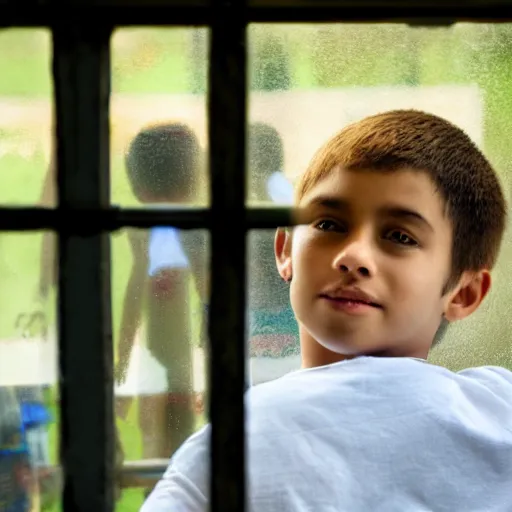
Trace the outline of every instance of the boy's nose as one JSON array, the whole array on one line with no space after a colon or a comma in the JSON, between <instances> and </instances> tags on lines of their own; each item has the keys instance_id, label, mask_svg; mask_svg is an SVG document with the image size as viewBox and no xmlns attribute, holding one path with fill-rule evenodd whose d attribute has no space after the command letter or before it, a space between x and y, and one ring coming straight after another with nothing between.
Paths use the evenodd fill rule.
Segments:
<instances>
[{"instance_id":1,"label":"boy's nose","mask_svg":"<svg viewBox=\"0 0 512 512\"><path fill-rule=\"evenodd\" d=\"M367 278L370 274L370 272L368 268L363 266L351 268L346 265L340 265L340 270L345 273L357 272L358 273L362 276Z\"/></svg>"},{"instance_id":2,"label":"boy's nose","mask_svg":"<svg viewBox=\"0 0 512 512\"><path fill-rule=\"evenodd\" d=\"M333 261L333 268L345 274L353 274L362 277L371 277L375 272L375 264L373 260L371 249L364 242L358 241L354 241L346 245L341 250L336 256Z\"/></svg>"}]
</instances>

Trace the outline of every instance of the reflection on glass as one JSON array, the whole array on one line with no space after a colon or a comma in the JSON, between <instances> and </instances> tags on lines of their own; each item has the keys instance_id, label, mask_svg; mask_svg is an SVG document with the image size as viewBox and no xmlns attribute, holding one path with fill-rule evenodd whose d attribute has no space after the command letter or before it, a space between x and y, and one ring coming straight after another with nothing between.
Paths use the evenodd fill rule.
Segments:
<instances>
[{"instance_id":1,"label":"reflection on glass","mask_svg":"<svg viewBox=\"0 0 512 512\"><path fill-rule=\"evenodd\" d=\"M57 435L58 431L57 346L55 320L55 304L54 293L49 293L43 300L39 294L41 274L41 261L39 257L42 241L42 234L2 234L0 238L1 253L0 262L0 277L2 284L0 292L0 391L0 510L29 510L29 506L34 510L57 510L60 499L60 489L57 453L58 449Z\"/></svg>"},{"instance_id":2,"label":"reflection on glass","mask_svg":"<svg viewBox=\"0 0 512 512\"><path fill-rule=\"evenodd\" d=\"M0 204L16 205L41 203L47 207L55 203L53 185L43 192L43 186L50 159L50 151L52 132L52 92L50 58L51 54L50 33L44 29L2 29L0 33L0 62L3 71L0 83L0 154Z\"/></svg>"},{"instance_id":3,"label":"reflection on glass","mask_svg":"<svg viewBox=\"0 0 512 512\"><path fill-rule=\"evenodd\" d=\"M205 420L204 406L205 400L206 315L208 244L207 233L203 231L180 231L170 227L156 227L148 230L128 230L113 238L113 303L116 362L115 377L116 381L115 398L119 432L126 460L167 461L169 457ZM143 499L140 491L124 492L121 500L122 506L138 507Z\"/></svg>"},{"instance_id":4,"label":"reflection on glass","mask_svg":"<svg viewBox=\"0 0 512 512\"><path fill-rule=\"evenodd\" d=\"M117 30L112 37L111 155L111 179L112 201L117 204L133 206L149 206L153 203L170 204L204 205L208 203L208 186L206 169L207 133L206 102L207 40L207 29L194 28L148 29L131 28ZM179 151L172 150L166 158L167 170L173 175L186 166L188 185L187 197L161 196L141 197L134 189L133 182L128 179L127 169L130 165L130 144L139 137L139 148L149 153L152 149L149 135L164 137L164 132L169 125L180 125L188 132L192 132L197 146L193 148L194 167L182 160L191 157L180 155ZM163 177L154 175L155 184ZM172 177L167 185L172 186Z\"/></svg>"},{"instance_id":5,"label":"reflection on glass","mask_svg":"<svg viewBox=\"0 0 512 512\"><path fill-rule=\"evenodd\" d=\"M304 170L319 147L344 126L371 114L397 108L415 108L442 116L463 128L491 160L508 190L510 158L508 136L512 122L512 101L508 92L512 59L509 44L512 34L512 24L458 24L444 28L419 28L396 24L276 25L252 24L249 30L249 125L254 126L263 123L277 132L282 144L282 158L275 153L269 164L270 172L281 173L281 179L272 187L267 174L267 197L262 200L262 168L253 161L248 162L248 201L251 206L264 199L270 204L287 204L287 182L293 183ZM464 322L450 326L443 341L432 353L432 360L455 370L480 364L496 364L512 367L509 337L510 326L508 311L512 295L507 265L511 257L511 238L509 234L504 241L500 261L494 273L494 288L481 309ZM260 279L250 279L248 296L253 302L260 293L269 298L273 296L264 288ZM266 327L271 333L279 323L271 318ZM251 252L257 238L251 233ZM252 154L249 126L249 157ZM276 146L268 142L263 145L272 149ZM273 189L275 199L268 195ZM288 299L283 297L283 309Z\"/></svg>"}]
</instances>

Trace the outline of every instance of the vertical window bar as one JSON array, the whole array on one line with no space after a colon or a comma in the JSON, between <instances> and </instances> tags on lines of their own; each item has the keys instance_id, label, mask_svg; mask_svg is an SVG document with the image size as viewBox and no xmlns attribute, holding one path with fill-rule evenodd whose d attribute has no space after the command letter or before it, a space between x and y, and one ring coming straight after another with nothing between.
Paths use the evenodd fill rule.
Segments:
<instances>
[{"instance_id":1,"label":"vertical window bar","mask_svg":"<svg viewBox=\"0 0 512 512\"><path fill-rule=\"evenodd\" d=\"M211 512L242 512L245 508L245 470L244 405L243 398L245 383L245 285L246 278L245 259L245 141L246 119L246 16L244 0L213 0L209 72L209 131L211 182L211 293L209 324L211 347L210 367L211 399L210 403L211 433Z\"/></svg>"},{"instance_id":2,"label":"vertical window bar","mask_svg":"<svg viewBox=\"0 0 512 512\"><path fill-rule=\"evenodd\" d=\"M64 472L63 511L110 512L113 508L113 483L114 441L112 395L112 370L113 360L111 334L109 237L107 233L96 233L85 236L73 235L74 226L68 225L59 234L59 357L61 404L61 460ZM74 209L107 207L109 203L109 103L110 81L109 46L110 28L67 20L53 27L54 52L53 69L55 83L59 214L64 218Z\"/></svg>"}]
</instances>

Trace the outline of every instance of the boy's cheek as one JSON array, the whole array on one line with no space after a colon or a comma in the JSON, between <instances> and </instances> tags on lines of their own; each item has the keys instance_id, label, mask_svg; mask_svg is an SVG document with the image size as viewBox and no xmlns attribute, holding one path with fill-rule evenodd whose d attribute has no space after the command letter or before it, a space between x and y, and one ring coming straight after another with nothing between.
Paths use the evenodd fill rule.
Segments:
<instances>
[{"instance_id":1,"label":"boy's cheek","mask_svg":"<svg viewBox=\"0 0 512 512\"><path fill-rule=\"evenodd\" d=\"M292 259L297 259L303 257L310 249L311 241L311 237L309 231L309 226L298 226L294 227L290 241L291 249L291 253Z\"/></svg>"}]
</instances>

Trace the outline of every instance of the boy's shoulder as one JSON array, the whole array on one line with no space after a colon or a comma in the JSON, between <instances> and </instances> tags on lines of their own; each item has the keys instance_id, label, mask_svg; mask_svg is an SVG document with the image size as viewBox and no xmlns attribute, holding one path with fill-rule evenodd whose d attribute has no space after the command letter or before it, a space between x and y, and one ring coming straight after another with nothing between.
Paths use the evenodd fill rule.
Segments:
<instances>
[{"instance_id":1,"label":"boy's shoulder","mask_svg":"<svg viewBox=\"0 0 512 512\"><path fill-rule=\"evenodd\" d=\"M361 357L350 360L310 369L296 371L275 380L249 388L247 399L249 407L256 409L311 401L319 404L323 402L343 402L344 406L351 402L367 398L371 401L376 398L381 401L403 399L412 401L436 396L444 398L449 401L456 394L462 393L468 401L475 402L486 408L490 401L507 402L508 409L512 410L512 372L502 367L490 366L475 367L456 372L420 359L408 358L390 358ZM487 405L481 403L482 397L488 397L483 400Z\"/></svg>"},{"instance_id":2,"label":"boy's shoulder","mask_svg":"<svg viewBox=\"0 0 512 512\"><path fill-rule=\"evenodd\" d=\"M484 386L496 394L507 396L510 400L509 404L512 408L512 371L509 370L503 367L495 366L482 366L465 369L460 371L456 374L462 379L469 379L473 381L478 381L480 385Z\"/></svg>"}]
</instances>

